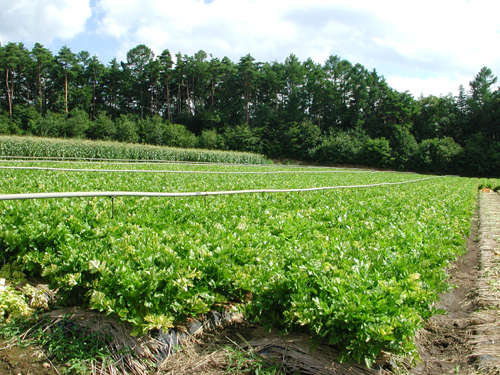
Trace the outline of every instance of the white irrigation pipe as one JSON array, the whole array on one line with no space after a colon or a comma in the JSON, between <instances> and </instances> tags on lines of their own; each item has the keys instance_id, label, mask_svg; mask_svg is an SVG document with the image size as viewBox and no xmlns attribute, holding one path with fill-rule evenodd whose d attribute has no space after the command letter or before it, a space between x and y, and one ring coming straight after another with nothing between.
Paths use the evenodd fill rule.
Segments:
<instances>
[{"instance_id":1,"label":"white irrigation pipe","mask_svg":"<svg viewBox=\"0 0 500 375\"><path fill-rule=\"evenodd\" d=\"M4 166L0 166L0 169L15 170L34 170L57 171L84 172L119 172L142 173L170 173L203 174L276 174L299 173L376 173L381 171L369 170L362 171L360 170L355 170L351 171L347 170L324 170L316 171L312 170L298 171L187 171L183 170L179 171L171 170L157 170L117 169L99 169L87 168L83 169L71 168L38 167Z\"/></svg>"},{"instance_id":2,"label":"white irrigation pipe","mask_svg":"<svg viewBox=\"0 0 500 375\"><path fill-rule=\"evenodd\" d=\"M0 156L0 162L7 163L53 163L76 164L111 164L115 165L132 164L159 165L165 164L168 165L203 165L230 166L258 167L275 168L283 168L326 169L349 170L369 171L373 171L373 169L367 168L360 168L336 167L309 165L266 164L256 164L234 163L200 162L176 161L137 159L111 159L63 157L59 158L53 158L47 157L43 158L39 157ZM11 158L8 160L4 160L1 158ZM27 160L18 160L18 158L23 159L29 159Z\"/></svg>"},{"instance_id":3,"label":"white irrigation pipe","mask_svg":"<svg viewBox=\"0 0 500 375\"><path fill-rule=\"evenodd\" d=\"M400 182L392 182L364 185L339 186L310 188L284 189L266 189L244 190L221 191L203 192L187 192L171 193L149 192L106 191L98 192L58 192L36 193L10 194L0 194L0 200L16 200L35 199L58 198L89 197L95 197L104 196L113 198L121 196L156 197L179 197L202 196L229 195L263 193L277 193L300 192L340 189L357 188L362 188L398 185L417 182L435 178L439 178L443 176L435 176L425 178Z\"/></svg>"}]
</instances>

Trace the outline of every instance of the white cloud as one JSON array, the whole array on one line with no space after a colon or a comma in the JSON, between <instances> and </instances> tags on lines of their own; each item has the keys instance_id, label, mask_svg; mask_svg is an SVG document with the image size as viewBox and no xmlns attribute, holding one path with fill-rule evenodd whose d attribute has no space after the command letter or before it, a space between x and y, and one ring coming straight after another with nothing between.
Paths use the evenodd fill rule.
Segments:
<instances>
[{"instance_id":1,"label":"white cloud","mask_svg":"<svg viewBox=\"0 0 500 375\"><path fill-rule=\"evenodd\" d=\"M209 4L197 0L171 1L146 1L128 0L124 2L115 0L101 0L99 6L106 13L101 22L100 32L118 38L127 50L140 43L146 44L157 52L167 48L174 52L190 54L202 49L221 57L227 55L235 60L247 54L258 55L262 59L274 54L277 59L281 45L288 43L292 44L296 38L296 29L288 22L278 19L280 3L246 0L237 2L229 0L217 0Z\"/></svg>"},{"instance_id":2,"label":"white cloud","mask_svg":"<svg viewBox=\"0 0 500 375\"><path fill-rule=\"evenodd\" d=\"M429 96L429 95L440 96L444 96L451 93L454 96L458 95L459 87L462 84L467 91L469 88L469 82L473 80L473 77L467 77L458 75L452 78L442 77L443 76L424 78L426 79L397 76L391 76L385 77L388 84L393 88L401 92L408 91L416 98L420 97L420 95Z\"/></svg>"},{"instance_id":3,"label":"white cloud","mask_svg":"<svg viewBox=\"0 0 500 375\"><path fill-rule=\"evenodd\" d=\"M55 38L68 40L84 30L85 24L87 20L91 15L91 11L89 0L82 1L68 0L0 0L0 41L5 42L9 41L16 42L34 42L49 43Z\"/></svg>"},{"instance_id":4,"label":"white cloud","mask_svg":"<svg viewBox=\"0 0 500 375\"><path fill-rule=\"evenodd\" d=\"M249 52L260 61L283 60L292 52L302 59L313 57L324 60L326 51L353 59L353 63L359 62L372 68L404 69L410 71L414 68L427 70L438 69L438 74L461 68L472 74L483 66L498 63L500 59L500 49L494 48L500 41L499 27L495 17L500 9L500 3L495 0L424 0L412 3L387 0L309 0L306 5L303 1L267 0L214 0L210 5L200 0L167 1L155 0L100 0L99 6L105 13L101 26L101 32L120 39L122 50L129 49L142 42L157 51L168 48L172 51L192 54L200 49L220 57L227 55L235 61Z\"/></svg>"},{"instance_id":5,"label":"white cloud","mask_svg":"<svg viewBox=\"0 0 500 375\"><path fill-rule=\"evenodd\" d=\"M417 46L413 44L407 43L403 43L398 41L392 37L386 37L383 39L375 37L371 39L379 46L386 47L392 49L409 58L413 58L417 56Z\"/></svg>"},{"instance_id":6,"label":"white cloud","mask_svg":"<svg viewBox=\"0 0 500 375\"><path fill-rule=\"evenodd\" d=\"M354 64L360 63L370 70L375 69L396 84L403 83L416 87L434 87L431 92L437 92L439 84L443 93L456 89L459 76L472 77L484 66L491 68L496 75L500 74L500 5L499 0L422 0L415 2L384 0L250 0L214 0L210 2L201 0L95 0L94 16L87 25L98 25L96 30L88 30L86 38L98 36L97 41L82 40L85 23L91 15L89 0L0 0L0 40L47 43L56 37L71 45L72 41L95 53L90 47L94 44L105 62L115 57L123 61L128 50L139 44L145 44L158 53L167 48L173 53L192 55L201 49L220 58L227 56L235 62L249 53L259 61L283 61L291 52L303 61L310 57L322 64L331 54L338 55Z\"/></svg>"}]
</instances>

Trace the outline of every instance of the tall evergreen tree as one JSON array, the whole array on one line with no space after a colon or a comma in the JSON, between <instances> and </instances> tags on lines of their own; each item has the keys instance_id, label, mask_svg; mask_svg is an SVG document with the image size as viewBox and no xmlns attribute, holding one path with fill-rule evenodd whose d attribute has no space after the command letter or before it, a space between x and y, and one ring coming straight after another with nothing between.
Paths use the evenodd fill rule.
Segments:
<instances>
[{"instance_id":1,"label":"tall evergreen tree","mask_svg":"<svg viewBox=\"0 0 500 375\"><path fill-rule=\"evenodd\" d=\"M36 76L37 98L37 106L40 114L43 114L45 105L45 88L47 80L50 79L50 72L52 69L54 62L54 57L50 50L49 50L39 43L35 43L35 44L31 52L32 59L36 62Z\"/></svg>"},{"instance_id":2,"label":"tall evergreen tree","mask_svg":"<svg viewBox=\"0 0 500 375\"><path fill-rule=\"evenodd\" d=\"M492 73L491 68L483 67L470 83L470 93L467 101L469 114L468 125L466 130L466 134L469 135L482 132L488 125L486 124L487 118L487 113L485 109L487 108L492 98L492 87L497 83L497 78Z\"/></svg>"},{"instance_id":3,"label":"tall evergreen tree","mask_svg":"<svg viewBox=\"0 0 500 375\"><path fill-rule=\"evenodd\" d=\"M56 61L59 67L60 71L62 71L64 82L64 110L67 115L69 111L68 108L69 79L75 78L76 74L75 66L77 65L77 60L76 55L72 52L70 48L65 45L61 47L61 48L56 56Z\"/></svg>"},{"instance_id":4,"label":"tall evergreen tree","mask_svg":"<svg viewBox=\"0 0 500 375\"><path fill-rule=\"evenodd\" d=\"M90 82L92 90L92 98L90 108L90 118L93 120L98 112L97 107L98 97L101 102L103 93L101 89L98 90L98 85L100 89L100 83L102 83L103 77L105 73L105 67L98 59L95 54L90 60L88 65L87 72Z\"/></svg>"},{"instance_id":5,"label":"tall evergreen tree","mask_svg":"<svg viewBox=\"0 0 500 375\"><path fill-rule=\"evenodd\" d=\"M326 84L327 76L325 71L321 65L314 62L310 57L304 64L307 71L307 76L304 89L305 89L307 100L305 110L309 117L309 119L321 129L322 127L322 121L324 114L324 108L326 104Z\"/></svg>"},{"instance_id":6,"label":"tall evergreen tree","mask_svg":"<svg viewBox=\"0 0 500 375\"><path fill-rule=\"evenodd\" d=\"M104 99L108 109L113 118L117 118L120 114L124 114L128 110L127 104L128 100L126 98L127 90L126 85L125 74L121 65L115 58L110 61L109 66L105 68L103 79L103 89Z\"/></svg>"},{"instance_id":7,"label":"tall evergreen tree","mask_svg":"<svg viewBox=\"0 0 500 375\"><path fill-rule=\"evenodd\" d=\"M140 44L127 52L127 59L125 67L131 78L129 82L131 86L130 92L132 101L129 102L131 109L137 108L142 119L144 116L144 108L147 107L146 103L145 93L149 88L146 87L147 81L147 72L146 68L154 58L154 53L150 48L143 44ZM135 93L139 91L138 95Z\"/></svg>"},{"instance_id":8,"label":"tall evergreen tree","mask_svg":"<svg viewBox=\"0 0 500 375\"><path fill-rule=\"evenodd\" d=\"M251 106L256 104L251 102L255 97L258 72L258 68L259 64L254 62L255 60L249 53L247 55L241 58L238 65L238 78L240 86L240 92L242 93L243 103L244 122L248 124L251 116Z\"/></svg>"},{"instance_id":9,"label":"tall evergreen tree","mask_svg":"<svg viewBox=\"0 0 500 375\"><path fill-rule=\"evenodd\" d=\"M0 48L0 69L4 74L4 81L8 105L8 110L10 118L12 118L13 112L13 103L15 98L16 88L16 82L20 82L20 76L24 73L24 68L29 62L29 54L22 43L14 43L10 42L5 46Z\"/></svg>"},{"instance_id":10,"label":"tall evergreen tree","mask_svg":"<svg viewBox=\"0 0 500 375\"><path fill-rule=\"evenodd\" d=\"M158 58L159 64L159 72L165 88L165 103L164 107L167 115L167 119L170 123L172 121L171 117L170 88L170 80L172 73L173 60L170 51L166 48Z\"/></svg>"},{"instance_id":11,"label":"tall evergreen tree","mask_svg":"<svg viewBox=\"0 0 500 375\"><path fill-rule=\"evenodd\" d=\"M287 57L283 66L284 72L285 87L283 95L284 109L282 117L286 122L299 122L305 119L304 92L305 78L307 74L306 66L300 62L298 58L293 53Z\"/></svg>"}]
</instances>

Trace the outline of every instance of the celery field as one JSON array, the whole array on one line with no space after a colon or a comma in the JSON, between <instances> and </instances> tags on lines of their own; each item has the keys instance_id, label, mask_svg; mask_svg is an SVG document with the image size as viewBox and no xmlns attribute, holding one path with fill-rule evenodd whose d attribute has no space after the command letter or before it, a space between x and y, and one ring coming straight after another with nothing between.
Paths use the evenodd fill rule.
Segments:
<instances>
[{"instance_id":1,"label":"celery field","mask_svg":"<svg viewBox=\"0 0 500 375\"><path fill-rule=\"evenodd\" d=\"M132 324L139 334L158 327L168 328L214 309L243 309L248 319L286 332L296 329L307 330L315 337L338 347L346 358L369 363L383 350L412 355L414 351L413 336L425 319L436 313L433 307L439 293L445 290L446 268L452 260L464 252L480 180L455 177L437 177L407 184L303 192L262 193L197 197L115 197L112 215L112 201L109 197L20 200L0 200L0 259L3 263L16 261L27 275L44 277L62 297L58 304L83 306L106 312ZM413 174L296 167L102 163L3 162L1 167L32 167L56 169L0 169L0 194L94 191L195 192L259 189L286 189L362 185L418 180L429 176Z\"/></svg>"}]
</instances>

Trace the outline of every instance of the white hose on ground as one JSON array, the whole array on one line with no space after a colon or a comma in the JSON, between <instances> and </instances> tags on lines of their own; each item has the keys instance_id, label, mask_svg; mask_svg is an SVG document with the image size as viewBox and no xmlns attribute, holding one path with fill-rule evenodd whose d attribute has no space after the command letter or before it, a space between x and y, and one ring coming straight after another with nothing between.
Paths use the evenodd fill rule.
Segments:
<instances>
[{"instance_id":1,"label":"white hose on ground","mask_svg":"<svg viewBox=\"0 0 500 375\"><path fill-rule=\"evenodd\" d=\"M420 179L397 182L392 182L364 185L340 186L309 188L285 189L266 189L244 190L221 191L203 192L184 192L172 193L150 192L107 191L95 192L58 192L36 193L8 194L0 194L0 200L17 200L34 199L57 198L90 197L106 196L109 197L128 196L149 197L178 197L201 196L228 195L263 193L277 193L300 192L356 188L363 188L398 185L418 182L435 178L439 178L444 176L433 176Z\"/></svg>"}]
</instances>

